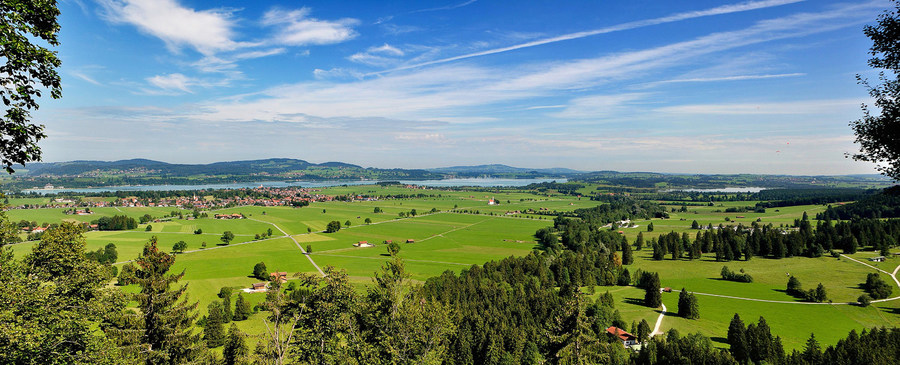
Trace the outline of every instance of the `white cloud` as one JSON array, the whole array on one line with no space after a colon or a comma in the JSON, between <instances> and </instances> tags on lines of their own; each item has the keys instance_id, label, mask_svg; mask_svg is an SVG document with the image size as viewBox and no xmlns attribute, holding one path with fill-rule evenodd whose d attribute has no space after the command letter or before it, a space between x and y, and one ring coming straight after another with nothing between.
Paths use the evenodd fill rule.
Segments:
<instances>
[{"instance_id":1,"label":"white cloud","mask_svg":"<svg viewBox=\"0 0 900 365\"><path fill-rule=\"evenodd\" d=\"M688 114L701 115L705 114L724 115L825 115L841 112L859 107L861 100L857 99L835 99L833 100L812 100L788 102L735 103L731 104L706 104L684 105L660 108L655 111L672 114Z\"/></svg>"},{"instance_id":2,"label":"white cloud","mask_svg":"<svg viewBox=\"0 0 900 365\"><path fill-rule=\"evenodd\" d=\"M190 47L205 55L210 55L220 51L226 51L233 50L246 45L233 40L234 33L233 29L234 25L231 12L223 10L196 10L185 7L174 0L98 0L104 9L104 17L112 22L132 24L142 32L156 37L162 40L171 50L176 51L182 47Z\"/></svg>"},{"instance_id":3,"label":"white cloud","mask_svg":"<svg viewBox=\"0 0 900 365\"><path fill-rule=\"evenodd\" d=\"M305 7L297 10L272 9L265 13L262 21L263 25L278 28L273 41L278 44L297 46L334 44L343 42L356 37L357 33L352 27L358 24L359 20L347 18L332 21L309 18L310 9Z\"/></svg>"},{"instance_id":4,"label":"white cloud","mask_svg":"<svg viewBox=\"0 0 900 365\"><path fill-rule=\"evenodd\" d=\"M574 98L564 110L551 114L551 116L559 118L590 118L594 120L599 120L608 119L621 116L620 114L630 109L628 105L635 101L645 98L649 94L641 93L625 93L627 94L609 95L595 95L584 97Z\"/></svg>"},{"instance_id":5,"label":"white cloud","mask_svg":"<svg viewBox=\"0 0 900 365\"><path fill-rule=\"evenodd\" d=\"M165 91L182 91L188 93L192 93L190 86L196 81L180 73L172 73L174 74L162 75L157 75L149 78L145 81Z\"/></svg>"},{"instance_id":6,"label":"white cloud","mask_svg":"<svg viewBox=\"0 0 900 365\"><path fill-rule=\"evenodd\" d=\"M382 66L400 63L401 61L400 57L404 56L405 52L386 43L381 46L368 48L365 52L359 52L348 57L347 59L353 62L374 66Z\"/></svg>"},{"instance_id":7,"label":"white cloud","mask_svg":"<svg viewBox=\"0 0 900 365\"><path fill-rule=\"evenodd\" d=\"M659 84L670 83L685 83L708 82L733 81L753 80L757 80L777 78L794 77L805 76L805 73L788 73L784 74L776 74L754 75L740 75L716 77L710 77L690 78L666 80L658 82Z\"/></svg>"},{"instance_id":8,"label":"white cloud","mask_svg":"<svg viewBox=\"0 0 900 365\"><path fill-rule=\"evenodd\" d=\"M98 86L101 86L102 84L94 79L83 72L79 71L70 71L69 73L73 76L74 76L85 81Z\"/></svg>"}]
</instances>

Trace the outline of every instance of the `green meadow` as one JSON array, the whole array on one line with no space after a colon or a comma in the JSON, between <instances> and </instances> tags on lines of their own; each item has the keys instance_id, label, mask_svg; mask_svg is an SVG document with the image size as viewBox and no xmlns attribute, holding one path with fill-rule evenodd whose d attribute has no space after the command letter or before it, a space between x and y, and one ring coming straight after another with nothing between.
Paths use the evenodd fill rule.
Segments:
<instances>
[{"instance_id":1,"label":"green meadow","mask_svg":"<svg viewBox=\"0 0 900 365\"><path fill-rule=\"evenodd\" d=\"M400 243L399 253L413 281L419 283L448 270L455 272L493 260L526 255L537 247L533 235L536 230L552 225L552 216L506 213L525 210L568 211L596 206L598 201L556 194L537 194L499 189L492 191L454 191L406 188L395 186L347 186L322 189L321 194L384 195L426 195L421 197L345 202L317 202L303 208L248 206L209 211L210 216L220 213L242 213L247 220L175 219L140 226L132 231L86 232L88 250L95 250L109 243L116 243L120 263L137 257L148 240L155 235L162 249L169 250L176 241L186 241L188 252L178 255L173 270L184 273L190 299L199 302L201 315L222 287L247 288L258 279L250 277L254 264L264 261L269 271L286 271L292 280L295 273L319 273L309 261L310 257L323 269L329 265L346 271L357 290L363 290L388 257L385 240ZM811 332L824 344L833 344L853 329L900 325L900 300L873 304L866 308L853 305L808 305L784 292L789 275L797 276L806 290L822 283L834 303L854 302L862 292L860 285L874 268L843 258L823 257L813 259L798 257L778 260L756 257L749 261L716 262L710 253L697 260L651 260L651 250L635 251L635 262L627 267L634 277L637 270L659 272L663 286L695 292L790 303L774 303L699 295L701 319L686 320L669 313L663 319L661 331L674 328L683 333L700 332L712 338L721 347L731 317L737 312L747 324L763 316L788 350L801 349ZM725 213L726 208L752 206L757 202L718 202L711 206L687 206L687 212L670 212L681 204L665 205L671 218L635 221L636 228L619 228L631 243L641 231L647 239L672 231L696 234L690 223L710 224L759 223L789 226L805 212L812 218L826 206L812 205L768 209L765 213ZM146 214L159 218L178 208L169 207L127 208L96 208L91 216L64 215L61 209L16 209L6 212L10 219L54 223L66 220L89 222L100 217L124 214L136 218ZM660 311L642 305L643 291L632 287L595 287L596 295L610 290L626 323L643 319L653 326ZM753 276L753 283L740 283L721 280L719 271L726 265L733 271L743 270ZM264 333L263 312L237 324L249 334ZM865 260L876 253L862 250L852 257L889 272L900 264L900 258L877 264ZM677 293L664 293L663 300L671 312L677 311ZM342 230L328 234L321 232L331 220L341 222ZM28 252L33 241L11 246L18 257ZM236 234L230 246L220 245L220 236L227 230ZM243 294L253 304L263 301L264 293ZM272 229L273 237L257 241L253 237ZM307 257L296 244L313 249ZM362 240L375 247L353 247ZM40 203L39 198L28 198L28 204ZM647 233L647 227L652 221L655 230ZM415 217L400 217L414 210ZM487 205L492 197L500 205Z\"/></svg>"}]
</instances>

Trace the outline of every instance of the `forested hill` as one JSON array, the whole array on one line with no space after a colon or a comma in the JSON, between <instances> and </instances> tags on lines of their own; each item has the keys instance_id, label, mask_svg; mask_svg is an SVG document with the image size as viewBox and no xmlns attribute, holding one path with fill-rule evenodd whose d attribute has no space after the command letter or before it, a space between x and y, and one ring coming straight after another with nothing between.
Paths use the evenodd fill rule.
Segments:
<instances>
[{"instance_id":1,"label":"forested hill","mask_svg":"<svg viewBox=\"0 0 900 365\"><path fill-rule=\"evenodd\" d=\"M335 162L328 162L320 164L311 163L304 160L294 159L273 158L273 159L220 162L206 164L175 164L145 159L136 159L113 161L77 161L46 163L32 163L21 169L21 174L29 176L48 175L66 176L92 174L115 173L126 171L131 171L135 173L142 171L147 174L151 174L173 176L259 174L279 174L293 171L304 170L314 167L347 168L363 168L357 165Z\"/></svg>"}]
</instances>

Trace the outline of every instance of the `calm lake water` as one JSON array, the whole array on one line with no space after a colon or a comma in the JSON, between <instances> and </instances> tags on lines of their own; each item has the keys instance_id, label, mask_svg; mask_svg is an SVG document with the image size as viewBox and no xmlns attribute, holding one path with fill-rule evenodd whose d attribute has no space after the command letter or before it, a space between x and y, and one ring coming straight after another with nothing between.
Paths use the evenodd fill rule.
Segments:
<instances>
[{"instance_id":1,"label":"calm lake water","mask_svg":"<svg viewBox=\"0 0 900 365\"><path fill-rule=\"evenodd\" d=\"M311 188L341 186L373 185L379 181L356 181L319 181L315 182L295 181L270 181L266 182L222 184L188 185L146 185L85 188L41 189L32 189L22 190L26 193L51 194L65 192L87 193L96 192L123 191L156 191L230 189L253 188L261 186L277 188L282 187L300 187ZM536 183L555 181L564 183L568 179L512 179L490 178L466 178L464 179L427 180L400 180L401 183L406 184L433 187L453 187L462 186L485 187L516 187Z\"/></svg>"},{"instance_id":2,"label":"calm lake water","mask_svg":"<svg viewBox=\"0 0 900 365\"><path fill-rule=\"evenodd\" d=\"M682 191L687 192L698 192L702 193L709 192L735 193L757 193L768 188L754 187L734 187L732 188L723 188L701 189L670 189L666 192Z\"/></svg>"}]
</instances>

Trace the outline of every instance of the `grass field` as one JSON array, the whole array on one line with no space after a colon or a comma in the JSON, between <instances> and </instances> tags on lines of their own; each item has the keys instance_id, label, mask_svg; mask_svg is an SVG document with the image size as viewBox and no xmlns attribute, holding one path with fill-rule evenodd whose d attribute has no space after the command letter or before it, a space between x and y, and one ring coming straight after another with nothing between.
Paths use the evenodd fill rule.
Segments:
<instances>
[{"instance_id":1,"label":"grass field","mask_svg":"<svg viewBox=\"0 0 900 365\"><path fill-rule=\"evenodd\" d=\"M304 208L247 206L217 210L213 213L243 213L248 220L174 220L152 224L150 233L142 225L134 231L87 232L88 250L95 250L111 242L116 244L120 262L136 258L151 235L158 237L161 249L169 250L176 241L184 240L192 252L178 255L173 270L184 271L190 299L199 301L201 315L222 286L247 287L258 280L250 277L254 263L265 262L269 271L318 273L300 249L273 224L313 251L310 256L320 267L331 266L347 271L355 288L361 291L388 258L383 241L391 240L402 245L399 254L413 280L419 282L448 270L455 271L511 256L524 256L535 248L534 231L552 224L552 216L505 215L509 211L544 208L551 212L593 207L601 203L569 196L532 194L502 190L481 192L410 189L394 186L348 186L323 189L324 194L382 195L417 194L435 195L422 198L387 199L378 201L318 202ZM822 282L834 303L855 301L863 291L858 287L874 269L849 260L824 257L813 259L801 257L776 260L756 257L749 261L717 262L709 254L698 260L650 260L651 250L635 251L635 263L627 267L634 276L636 269L659 272L663 286L697 292L766 300L795 302L799 301L784 292L789 274L797 277L807 290ZM686 320L670 314L664 318L661 329L676 328L682 333L699 332L711 337L721 347L731 317L738 312L746 323L754 322L764 315L773 332L782 337L786 350L799 349L813 332L822 344L832 344L852 329L900 325L900 300L875 304L867 308L848 305L819 305L770 303L699 295L701 320ZM750 224L758 219L764 224L790 225L805 212L812 218L826 207L813 205L768 209L766 213L724 213L728 207L752 206L756 202L720 202L714 206L688 207L688 212L670 212L670 219L636 220L637 228L621 228L631 243L641 231L647 239L672 231L689 233L692 239L698 230L689 229L693 220L701 224ZM12 221L24 220L55 224L65 219L87 222L106 215L124 214L136 218L145 214L161 217L178 208L96 208L94 216L66 216L61 209L10 210L6 213ZM646 320L653 326L659 313L642 305L643 291L632 287L596 287L597 295L609 290L616 299L617 307L626 322ZM743 269L754 277L754 283L741 283L719 280L723 264L735 271ZM237 325L250 334L264 332L262 312ZM891 272L900 262L900 258L877 264L864 261L875 253L863 251L850 256ZM334 220L351 225L331 234L317 233ZM232 231L236 237L230 246L217 246L223 231ZM662 295L670 311L677 311L677 293ZM17 257L29 251L33 242L12 245ZM272 228L275 237L253 243L254 235L263 233ZM264 300L265 294L244 294L252 304ZM415 209L419 215L413 218L400 218L399 213ZM352 247L358 240L376 244L369 248ZM446 213L453 209L478 211L482 214ZM495 198L501 205L487 206L488 199ZM655 232L645 232L650 221L654 224ZM208 249L198 250L205 241ZM373 213L376 206L384 212ZM200 228L204 234L192 234ZM681 207L667 204L667 209Z\"/></svg>"}]
</instances>

